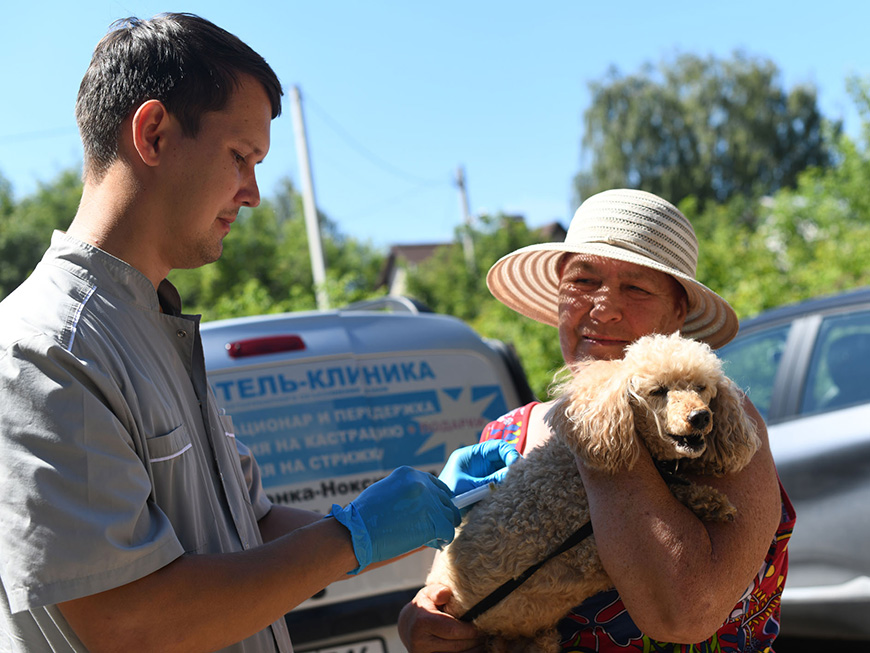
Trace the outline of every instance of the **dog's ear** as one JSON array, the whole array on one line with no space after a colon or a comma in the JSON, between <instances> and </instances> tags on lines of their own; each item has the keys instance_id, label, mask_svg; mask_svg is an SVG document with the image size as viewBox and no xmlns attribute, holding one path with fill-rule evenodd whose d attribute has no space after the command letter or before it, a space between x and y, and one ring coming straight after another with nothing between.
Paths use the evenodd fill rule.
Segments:
<instances>
[{"instance_id":1,"label":"dog's ear","mask_svg":"<svg viewBox=\"0 0 870 653\"><path fill-rule=\"evenodd\" d=\"M708 438L707 449L701 459L692 462L703 468L703 473L707 473L719 475L738 471L747 465L760 446L760 439L757 434L757 427L743 408L744 394L732 381L723 375L717 384L717 393L710 405L713 415L713 431ZM693 470L698 468L693 464Z\"/></svg>"},{"instance_id":2,"label":"dog's ear","mask_svg":"<svg viewBox=\"0 0 870 653\"><path fill-rule=\"evenodd\" d=\"M546 416L547 421L555 433L565 442L578 458L582 459L591 467L604 471L612 472L632 467L639 454L635 431L634 412L630 403L629 378L626 367L622 361L596 361L575 370L573 380L566 384L564 392Z\"/></svg>"}]
</instances>

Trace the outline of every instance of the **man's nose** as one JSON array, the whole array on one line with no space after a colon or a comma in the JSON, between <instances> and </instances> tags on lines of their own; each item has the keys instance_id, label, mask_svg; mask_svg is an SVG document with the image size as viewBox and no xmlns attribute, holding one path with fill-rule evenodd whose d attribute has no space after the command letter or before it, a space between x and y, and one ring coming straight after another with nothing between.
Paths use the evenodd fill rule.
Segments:
<instances>
[{"instance_id":1,"label":"man's nose","mask_svg":"<svg viewBox=\"0 0 870 653\"><path fill-rule=\"evenodd\" d=\"M252 169L251 172L247 175L243 184L239 191L238 198L243 206L256 207L260 204L260 194L255 173Z\"/></svg>"}]
</instances>

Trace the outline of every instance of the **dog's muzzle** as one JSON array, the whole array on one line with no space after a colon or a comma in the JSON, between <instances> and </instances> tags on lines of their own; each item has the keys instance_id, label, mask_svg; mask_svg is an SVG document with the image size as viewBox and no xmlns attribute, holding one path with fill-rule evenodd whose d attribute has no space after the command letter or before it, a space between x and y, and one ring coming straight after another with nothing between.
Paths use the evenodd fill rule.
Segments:
<instances>
[{"instance_id":1,"label":"dog's muzzle","mask_svg":"<svg viewBox=\"0 0 870 653\"><path fill-rule=\"evenodd\" d=\"M698 409L693 411L688 415L687 420L688 422L694 430L701 432L705 431L709 426L711 422L712 416L709 410L705 409Z\"/></svg>"},{"instance_id":2,"label":"dog's muzzle","mask_svg":"<svg viewBox=\"0 0 870 653\"><path fill-rule=\"evenodd\" d=\"M669 434L667 435L675 442L677 449L692 457L698 456L702 454L706 447L705 435L699 433L684 435Z\"/></svg>"}]
</instances>

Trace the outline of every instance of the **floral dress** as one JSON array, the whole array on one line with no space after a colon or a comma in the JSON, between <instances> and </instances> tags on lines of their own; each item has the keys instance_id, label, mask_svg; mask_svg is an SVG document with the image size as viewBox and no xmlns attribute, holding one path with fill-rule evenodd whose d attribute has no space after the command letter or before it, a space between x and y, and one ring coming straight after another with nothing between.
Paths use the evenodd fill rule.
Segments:
<instances>
[{"instance_id":1,"label":"floral dress","mask_svg":"<svg viewBox=\"0 0 870 653\"><path fill-rule=\"evenodd\" d=\"M627 612L616 590L612 589L591 597L575 608L558 625L562 638L563 651L582 653L627 653L640 650L645 653L716 653L763 652L773 651L772 644L779 632L780 600L786 577L788 564L787 545L795 524L795 512L785 491L780 484L782 503L781 521L759 572L726 621L710 639L696 644L678 644L658 642L641 633ZM501 439L514 444L520 453L524 453L529 416L537 401L510 412L487 425L482 432L481 441Z\"/></svg>"}]
</instances>

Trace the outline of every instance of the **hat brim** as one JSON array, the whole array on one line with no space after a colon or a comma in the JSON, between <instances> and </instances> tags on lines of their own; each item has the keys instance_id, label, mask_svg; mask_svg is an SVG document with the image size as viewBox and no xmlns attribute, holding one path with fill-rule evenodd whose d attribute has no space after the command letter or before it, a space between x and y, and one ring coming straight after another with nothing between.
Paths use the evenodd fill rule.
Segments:
<instances>
[{"instance_id":1,"label":"hat brim","mask_svg":"<svg viewBox=\"0 0 870 653\"><path fill-rule=\"evenodd\" d=\"M492 266L487 275L487 284L492 294L508 307L532 319L553 326L558 326L559 287L558 262L563 253L572 253L603 257L636 264L668 274L680 283L686 291L688 302L687 316L681 332L682 336L705 342L715 349L724 345L735 337L739 328L739 322L733 309L724 299L701 283L681 272L633 251L602 242L573 245L562 243L543 243L524 247L503 257Z\"/></svg>"}]
</instances>

